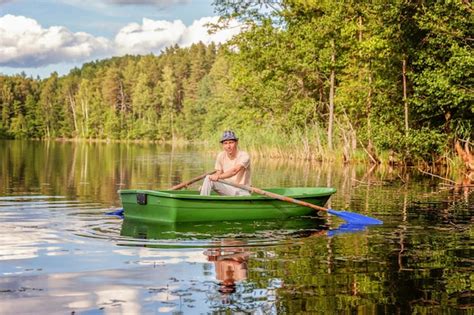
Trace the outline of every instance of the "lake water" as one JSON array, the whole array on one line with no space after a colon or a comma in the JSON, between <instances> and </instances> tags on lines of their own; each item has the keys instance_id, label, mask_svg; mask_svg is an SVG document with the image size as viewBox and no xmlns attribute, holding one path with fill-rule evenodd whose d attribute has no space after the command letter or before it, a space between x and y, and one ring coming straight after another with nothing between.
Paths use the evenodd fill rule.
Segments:
<instances>
[{"instance_id":1,"label":"lake water","mask_svg":"<svg viewBox=\"0 0 474 315\"><path fill-rule=\"evenodd\" d=\"M439 179L386 168L371 169L364 165L356 167L263 159L253 159L253 183L256 187L333 186L339 191L330 199L330 207L357 212L383 220L383 225L351 229L335 216L325 220L306 218L281 221L230 222L178 225L158 225L129 222L105 213L121 207L117 189L135 188L164 189L213 169L214 154L200 151L198 147L178 147L150 144L123 144L15 141L0 141L0 314L147 314L166 313L180 314L223 313L292 314L300 313L343 314L474 314L474 252L473 231L474 194L450 191Z\"/></svg>"}]
</instances>

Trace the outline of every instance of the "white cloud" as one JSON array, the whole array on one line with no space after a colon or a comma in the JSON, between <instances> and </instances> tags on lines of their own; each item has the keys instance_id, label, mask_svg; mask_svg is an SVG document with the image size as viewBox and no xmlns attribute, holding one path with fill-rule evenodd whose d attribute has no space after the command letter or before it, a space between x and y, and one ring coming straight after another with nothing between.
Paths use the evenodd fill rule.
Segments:
<instances>
[{"instance_id":1,"label":"white cloud","mask_svg":"<svg viewBox=\"0 0 474 315\"><path fill-rule=\"evenodd\" d=\"M114 39L119 53L144 54L151 52L158 52L163 48L178 43L181 36L186 31L186 27L179 19L172 22L164 21L156 21L145 18L144 17L142 25L135 23L130 24L121 29Z\"/></svg>"},{"instance_id":2,"label":"white cloud","mask_svg":"<svg viewBox=\"0 0 474 315\"><path fill-rule=\"evenodd\" d=\"M176 44L183 48L200 41L206 44L213 42L222 43L228 40L234 35L241 31L236 21L230 29L221 30L213 34L209 34L206 23L216 23L219 17L205 17L195 21L190 26L186 26L181 20L168 21L143 18L142 24L134 23L129 24L119 30L114 40L94 36L84 32L73 32L62 26L54 26L47 28L42 27L36 20L22 16L6 15L0 18L0 66L13 68L44 67L50 65L55 65L82 62L97 58L104 58L114 55L159 53L165 48Z\"/></svg>"},{"instance_id":3,"label":"white cloud","mask_svg":"<svg viewBox=\"0 0 474 315\"><path fill-rule=\"evenodd\" d=\"M217 23L219 18L217 17L204 17L196 21L190 26L187 29L183 34L180 40L180 46L188 46L194 43L201 41L206 44L208 44L212 42L217 43L223 43L227 41L240 32L241 28L236 21L230 23L229 28L221 30L211 34L209 34L209 24Z\"/></svg>"},{"instance_id":4,"label":"white cloud","mask_svg":"<svg viewBox=\"0 0 474 315\"><path fill-rule=\"evenodd\" d=\"M102 37L95 37L87 33L81 32L74 33L61 26L54 26L47 28L43 28L36 20L22 16L6 15L0 18L0 65L12 67L37 67L56 63L74 61L81 61L89 59L93 57L102 55L110 51L110 41Z\"/></svg>"},{"instance_id":5,"label":"white cloud","mask_svg":"<svg viewBox=\"0 0 474 315\"><path fill-rule=\"evenodd\" d=\"M176 20L172 22L164 21L156 21L144 18L141 25L136 23L130 24L121 29L115 38L115 42L119 53L146 54L151 52L158 53L165 48L176 44L182 47L186 47L192 44L200 41L206 44L213 42L218 43L222 43L228 40L234 35L241 31L236 22L232 24L231 28L219 31L213 34L208 34L208 23L216 23L219 17L205 17L196 21L191 25L186 27L182 21Z\"/></svg>"}]
</instances>

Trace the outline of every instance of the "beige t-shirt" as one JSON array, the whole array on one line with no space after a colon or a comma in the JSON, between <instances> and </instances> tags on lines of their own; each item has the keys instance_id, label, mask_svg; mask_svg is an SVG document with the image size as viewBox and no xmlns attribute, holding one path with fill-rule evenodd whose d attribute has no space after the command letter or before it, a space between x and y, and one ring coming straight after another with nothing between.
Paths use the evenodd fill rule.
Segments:
<instances>
[{"instance_id":1,"label":"beige t-shirt","mask_svg":"<svg viewBox=\"0 0 474 315\"><path fill-rule=\"evenodd\" d=\"M219 153L216 159L215 169L224 172L238 165L242 165L244 168L240 172L233 176L227 179L238 184L245 185L251 185L251 176L250 157L248 153L244 151L239 150L236 155L235 159L230 159L225 151Z\"/></svg>"}]
</instances>

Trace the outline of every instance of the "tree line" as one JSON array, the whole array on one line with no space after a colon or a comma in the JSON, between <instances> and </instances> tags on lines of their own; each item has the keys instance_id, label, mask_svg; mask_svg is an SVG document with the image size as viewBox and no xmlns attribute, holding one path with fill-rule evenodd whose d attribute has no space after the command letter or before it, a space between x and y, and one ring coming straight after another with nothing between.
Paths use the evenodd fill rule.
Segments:
<instances>
[{"instance_id":1,"label":"tree line","mask_svg":"<svg viewBox=\"0 0 474 315\"><path fill-rule=\"evenodd\" d=\"M60 78L56 72L46 79L27 78L24 74L0 77L1 92L0 99L2 115L0 131L4 137L25 138L135 139L152 140L168 140L182 135L186 128L179 118L187 113L190 102L198 98L198 87L203 77L209 73L217 54L217 48L214 44L207 46L201 43L186 48L172 47L167 49L158 57L153 55L116 57L84 64L80 69L76 68Z\"/></svg>"},{"instance_id":2,"label":"tree line","mask_svg":"<svg viewBox=\"0 0 474 315\"><path fill-rule=\"evenodd\" d=\"M216 27L224 27L229 18L241 20L245 30L224 46L195 44L188 48L170 47L158 55L116 57L88 63L61 77L54 73L46 79L34 79L21 74L13 76L0 76L0 138L53 138L171 140L205 140L228 128L233 128L257 149L264 147L279 147L281 152L299 150L302 156L321 157L329 152L339 152L346 161L354 159L359 149L375 164L384 158L396 161L436 161L452 153L457 140L469 141L473 134L474 103L473 96L473 13L470 1L387 0L373 1L308 1L296 0L236 1L215 0L214 5L222 20Z\"/></svg>"}]
</instances>

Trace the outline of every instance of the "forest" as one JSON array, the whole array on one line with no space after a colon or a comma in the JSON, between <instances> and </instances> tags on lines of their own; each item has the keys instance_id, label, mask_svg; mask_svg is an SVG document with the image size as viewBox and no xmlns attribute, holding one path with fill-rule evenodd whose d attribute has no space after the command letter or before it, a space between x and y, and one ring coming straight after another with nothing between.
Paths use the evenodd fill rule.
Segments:
<instances>
[{"instance_id":1,"label":"forest","mask_svg":"<svg viewBox=\"0 0 474 315\"><path fill-rule=\"evenodd\" d=\"M340 159L346 162L362 159L374 163L385 162L405 164L416 163L444 163L456 154L456 146L472 146L474 115L473 81L474 59L472 48L474 37L473 12L470 0L433 1L429 0L332 1L326 0L236 1L216 0L214 6L221 19L213 28L225 27L230 18L242 22L243 31L226 44L221 46L198 43L188 47L169 47L157 55L128 55L86 63L63 76L53 73L47 78L31 78L22 73L15 75L0 75L0 139L49 139L124 140L215 143L223 129L234 129L241 137L241 142L252 151L268 157L287 157L319 160Z\"/></svg>"}]
</instances>

